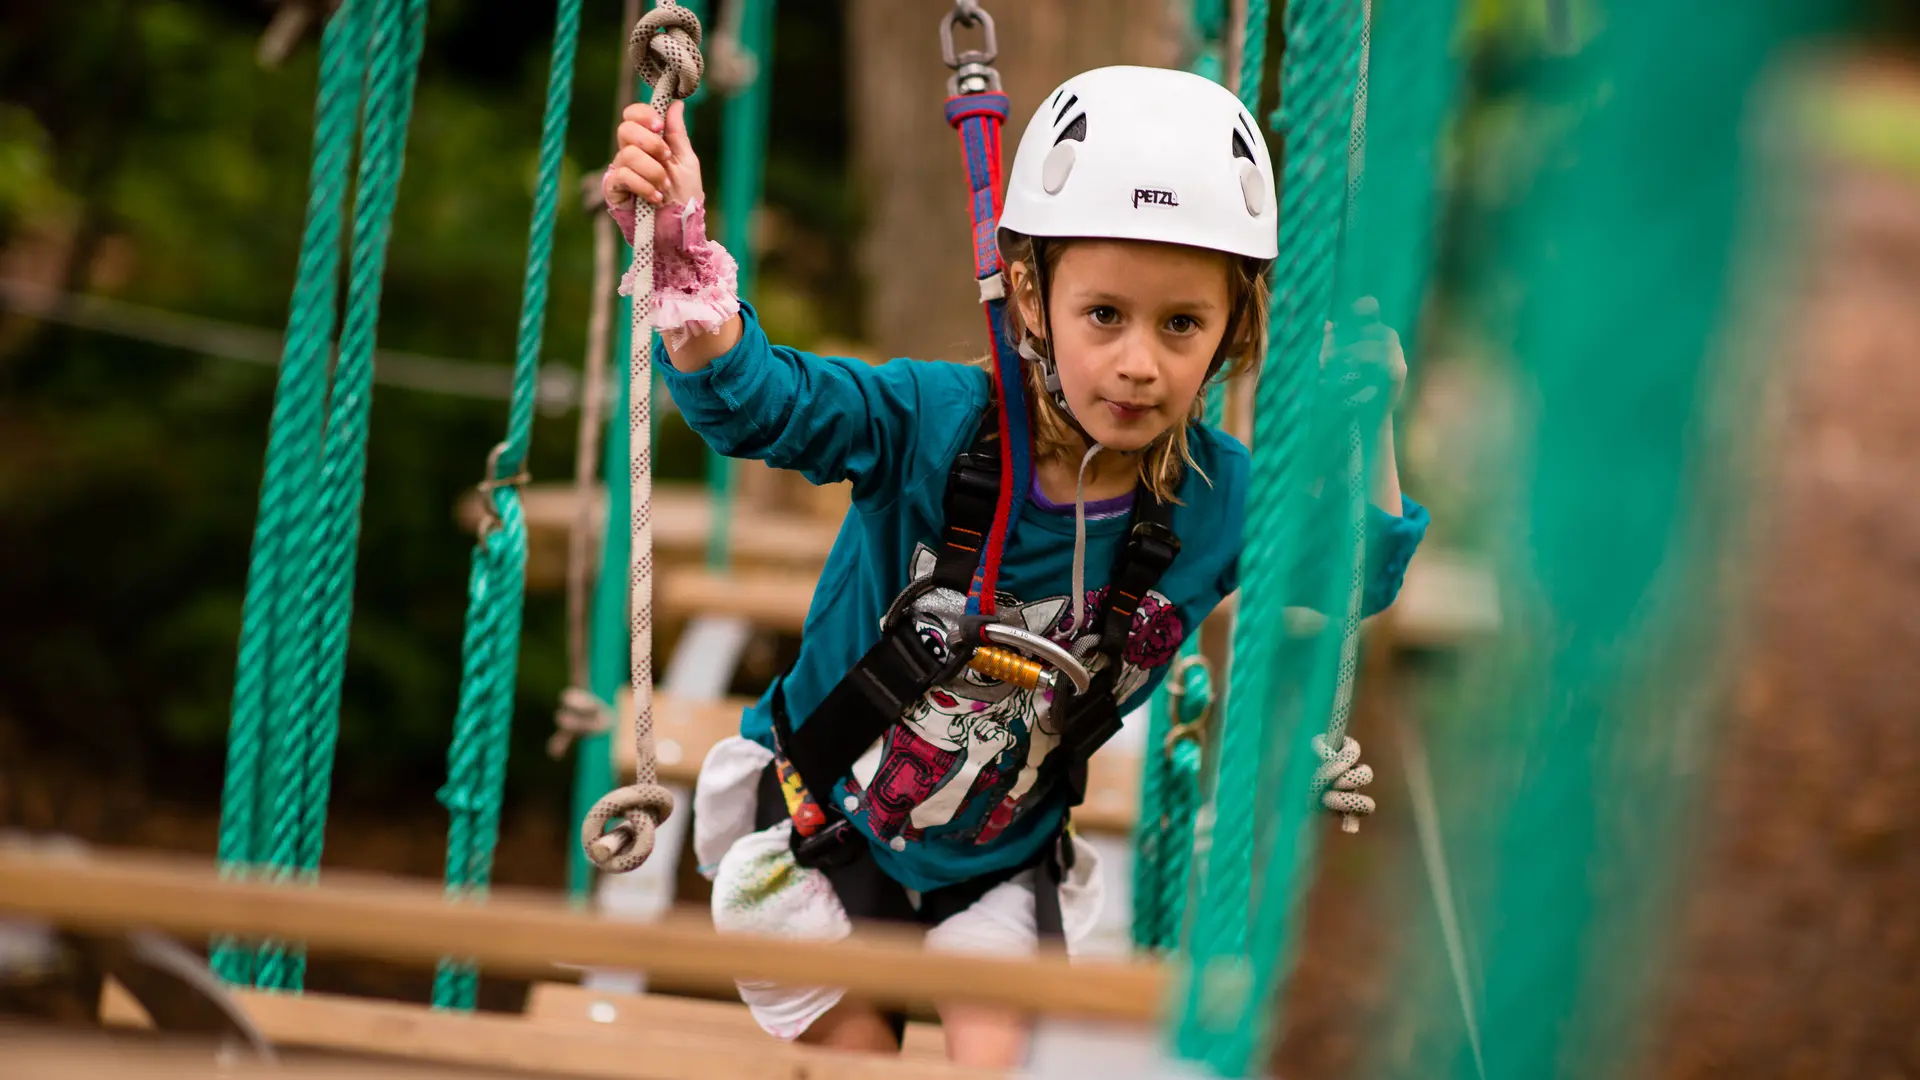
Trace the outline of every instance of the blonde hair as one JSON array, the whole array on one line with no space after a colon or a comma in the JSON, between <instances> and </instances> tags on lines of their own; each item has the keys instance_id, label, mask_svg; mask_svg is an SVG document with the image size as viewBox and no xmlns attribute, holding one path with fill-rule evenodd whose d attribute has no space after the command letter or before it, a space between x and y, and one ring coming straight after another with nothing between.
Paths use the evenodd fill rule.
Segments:
<instances>
[{"instance_id":1,"label":"blonde hair","mask_svg":"<svg viewBox=\"0 0 1920 1080\"><path fill-rule=\"evenodd\" d=\"M1234 314L1228 329L1234 338L1224 344L1217 370L1210 371L1185 419L1160 436L1139 456L1139 478L1160 500L1172 503L1185 466L1199 470L1188 445L1188 427L1202 420L1208 388L1244 378L1256 380L1267 348L1269 288L1263 262L1232 256L1229 261L1229 305ZM1035 459L1073 460L1083 440L1072 419L1062 411L1046 388L1039 364L1023 363ZM1010 296L1005 308L1005 333L1015 346L1030 338L1043 353L1051 346L1025 324L1022 300L1040 305L1035 274L1022 274L1016 287L1009 273ZM1032 238L1003 230L1000 243L1005 265L1035 265ZM1075 241L1051 240L1044 245L1045 270L1050 280L1066 247ZM991 369L992 354L977 361Z\"/></svg>"}]
</instances>

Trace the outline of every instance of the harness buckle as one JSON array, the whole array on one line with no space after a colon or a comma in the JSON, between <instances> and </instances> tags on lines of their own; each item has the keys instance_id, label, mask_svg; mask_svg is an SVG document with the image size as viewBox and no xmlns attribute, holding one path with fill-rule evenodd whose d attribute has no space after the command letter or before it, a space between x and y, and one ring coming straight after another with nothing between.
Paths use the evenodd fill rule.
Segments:
<instances>
[{"instance_id":1,"label":"harness buckle","mask_svg":"<svg viewBox=\"0 0 1920 1080\"><path fill-rule=\"evenodd\" d=\"M790 850L797 864L805 868L818 869L837 868L849 864L865 851L866 840L845 817L836 815L827 825L808 836L802 836L797 829L791 833Z\"/></svg>"},{"instance_id":2,"label":"harness buckle","mask_svg":"<svg viewBox=\"0 0 1920 1080\"><path fill-rule=\"evenodd\" d=\"M1180 542L1170 527L1157 521L1143 519L1133 525L1128 542L1133 551L1133 557L1128 562L1143 561L1163 572L1165 568L1171 565L1181 550Z\"/></svg>"},{"instance_id":3,"label":"harness buckle","mask_svg":"<svg viewBox=\"0 0 1920 1080\"><path fill-rule=\"evenodd\" d=\"M1001 473L997 455L968 450L964 452L957 458L949 478L950 492L980 499L991 504L998 501Z\"/></svg>"}]
</instances>

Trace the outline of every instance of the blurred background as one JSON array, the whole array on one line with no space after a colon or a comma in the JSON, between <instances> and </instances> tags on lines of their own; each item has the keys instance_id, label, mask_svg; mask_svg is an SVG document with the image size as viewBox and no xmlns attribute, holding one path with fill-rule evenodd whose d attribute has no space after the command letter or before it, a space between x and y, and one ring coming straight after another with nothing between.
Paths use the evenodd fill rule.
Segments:
<instances>
[{"instance_id":1,"label":"blurred background","mask_svg":"<svg viewBox=\"0 0 1920 1080\"><path fill-rule=\"evenodd\" d=\"M275 8L258 0L12 0L0 24L0 826L207 856L215 848L231 680L274 376L302 223L317 60L313 36L274 44ZM1771 434L1749 512L1756 567L1728 714L1683 913L1661 1076L1920 1077L1920 736L1920 620L1920 507L1904 490L1920 462L1920 10L1888 0L1822 48L1803 102L1817 141L1783 369L1750 424ZM443 862L447 817L436 802L455 705L471 534L458 513L504 424L552 22L551 5L435 0L382 304L380 374L326 864L437 878ZM963 172L941 106L936 0L801 0L777 5L764 202L752 221L756 305L776 341L863 357L968 358L985 344L968 271ZM531 471L538 481L570 478L592 274L592 218L573 195L607 160L624 43L617 1L588 0L569 139ZM568 814L572 766L545 753L567 655L553 531L537 524L497 881L561 889L575 826ZM1469 92L1442 198L1459 245L1554 165L1513 146L1510 90L1556 54L1542 4L1471 0L1464 30ZM1013 112L1009 150L1033 101L1067 74L1104 63L1192 64L1196 47L1185 0L1037 0L993 5ZM1496 387L1467 344L1439 338L1419 357L1402 430L1406 489L1433 507L1435 565L1472 564L1482 414ZM1366 1008L1392 989L1308 949L1315 994L1296 996L1287 1053L1314 1075L1350 1060ZM1472 585L1441 574L1418 587L1426 626L1394 658L1412 679L1439 665L1480 615ZM1323 882L1352 881L1412 839L1390 804L1371 845L1330 845ZM317 963L309 985L422 996L423 974ZM708 464L698 441L670 415L661 421L659 479L698 484ZM834 507L778 478L741 476L742 499L830 518ZM792 647L791 634L766 632L733 690L754 693ZM1367 909L1325 898L1313 908L1318 930L1365 941ZM711 177L726 167L714 94L695 110L695 140ZM90 1012L91 999L36 992L0 1002L37 1011ZM1360 735L1400 699L1373 693Z\"/></svg>"}]
</instances>

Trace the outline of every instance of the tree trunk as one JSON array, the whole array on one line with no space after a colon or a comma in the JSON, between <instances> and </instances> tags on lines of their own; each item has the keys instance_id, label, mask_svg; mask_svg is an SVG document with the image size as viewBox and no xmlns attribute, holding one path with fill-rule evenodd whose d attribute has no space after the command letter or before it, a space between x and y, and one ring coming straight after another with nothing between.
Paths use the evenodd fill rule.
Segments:
<instances>
[{"instance_id":1,"label":"tree trunk","mask_svg":"<svg viewBox=\"0 0 1920 1080\"><path fill-rule=\"evenodd\" d=\"M854 129L855 179L866 226L859 259L865 283L863 317L865 337L889 356L958 360L982 355L988 342L972 272L965 169L955 135L941 115L949 71L941 60L937 25L951 5L935 0L853 0L848 10L853 68L849 82ZM1179 65L1187 58L1185 0L1059 0L1037 3L986 0L997 26L998 66L1013 105L1005 131L1003 165L1008 168L1031 111L1055 85L1079 71L1112 64ZM956 29L957 49L977 48L978 31Z\"/></svg>"}]
</instances>

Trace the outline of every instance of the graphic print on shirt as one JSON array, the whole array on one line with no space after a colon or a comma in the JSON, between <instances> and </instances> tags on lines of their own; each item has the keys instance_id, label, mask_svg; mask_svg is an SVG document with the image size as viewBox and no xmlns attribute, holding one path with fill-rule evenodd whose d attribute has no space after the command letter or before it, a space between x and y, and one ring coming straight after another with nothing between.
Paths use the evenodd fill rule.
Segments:
<instances>
[{"instance_id":1,"label":"graphic print on shirt","mask_svg":"<svg viewBox=\"0 0 1920 1080\"><path fill-rule=\"evenodd\" d=\"M954 679L929 691L855 763L848 786L876 837L916 840L927 830L949 825L984 803L990 807L959 839L983 844L991 841L1036 801L1034 788L1040 765L1059 743L1060 731L1051 724L1051 695L985 677L965 667ZM1173 604L1163 595L1150 591L1136 610L1114 695L1123 702L1146 683L1151 670L1170 662L1184 634ZM1085 663L1092 658L1100 637L1091 624L1106 594L1105 586L1087 593L1084 604L1089 626L1078 627L1070 599L1063 595L1025 603L1003 593L998 596L996 610L1012 622L1062 645ZM923 641L942 657L957 630L967 597L950 589L934 588L918 600L913 611ZM916 583L932 575L937 556L922 544L915 549L908 577Z\"/></svg>"}]
</instances>

